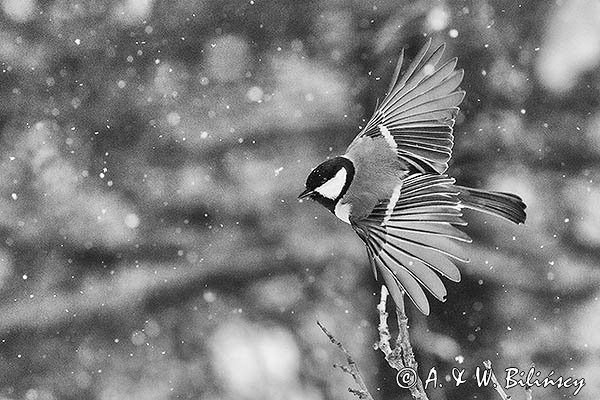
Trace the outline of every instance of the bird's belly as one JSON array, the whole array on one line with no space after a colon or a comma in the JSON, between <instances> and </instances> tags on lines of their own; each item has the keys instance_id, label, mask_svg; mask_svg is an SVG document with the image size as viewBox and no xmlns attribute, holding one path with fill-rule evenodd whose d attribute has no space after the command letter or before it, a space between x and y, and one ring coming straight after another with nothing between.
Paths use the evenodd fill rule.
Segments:
<instances>
[{"instance_id":1,"label":"bird's belly","mask_svg":"<svg viewBox=\"0 0 600 400\"><path fill-rule=\"evenodd\" d=\"M349 218L352 210L352 204L348 203L342 203L340 200L336 205L334 210L334 214L341 220L349 224L350 224Z\"/></svg>"}]
</instances>

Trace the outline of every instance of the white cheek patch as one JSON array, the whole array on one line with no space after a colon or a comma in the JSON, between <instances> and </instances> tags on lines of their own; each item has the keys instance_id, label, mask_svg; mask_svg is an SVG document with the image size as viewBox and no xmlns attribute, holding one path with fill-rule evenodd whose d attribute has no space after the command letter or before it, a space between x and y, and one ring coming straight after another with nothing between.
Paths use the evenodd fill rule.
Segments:
<instances>
[{"instance_id":1,"label":"white cheek patch","mask_svg":"<svg viewBox=\"0 0 600 400\"><path fill-rule=\"evenodd\" d=\"M336 216L337 217L344 222L350 224L349 217L352 209L352 205L348 203L344 204L343 205L340 201L336 206L334 211Z\"/></svg>"},{"instance_id":2,"label":"white cheek patch","mask_svg":"<svg viewBox=\"0 0 600 400\"><path fill-rule=\"evenodd\" d=\"M340 195L343 188L346 182L347 173L345 168L341 168L334 177L315 189L316 192L325 197L329 199L334 200Z\"/></svg>"}]
</instances>

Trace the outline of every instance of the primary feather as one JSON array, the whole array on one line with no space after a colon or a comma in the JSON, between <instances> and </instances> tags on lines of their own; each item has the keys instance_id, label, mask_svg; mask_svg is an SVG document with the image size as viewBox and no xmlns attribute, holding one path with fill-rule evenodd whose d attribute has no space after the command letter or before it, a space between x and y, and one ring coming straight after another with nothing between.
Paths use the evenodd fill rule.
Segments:
<instances>
[{"instance_id":1,"label":"primary feather","mask_svg":"<svg viewBox=\"0 0 600 400\"><path fill-rule=\"evenodd\" d=\"M431 39L426 44L408 67L404 74L399 78L404 56L402 51L388 94L378 107L366 126L350 145L349 150L360 142L360 138L381 136L383 132L389 132L395 143L394 150L409 171L418 172L444 173L448 166L448 161L451 157L453 142L452 130L458 110L458 106L464 97L464 91L457 90L462 80L463 70L455 71L457 60L453 59L439 66L439 62L446 46L442 45L430 52Z\"/></svg>"},{"instance_id":2,"label":"primary feather","mask_svg":"<svg viewBox=\"0 0 600 400\"><path fill-rule=\"evenodd\" d=\"M353 222L353 227L366 244L369 254L378 270L381 274L395 301L399 302L399 297L404 291L420 310L425 314L429 314L429 303L422 288L426 289L438 299L444 302L447 292L438 273L454 281L460 281L460 274L453 261L468 262L468 258L457 242L471 242L471 239L464 233L452 225L463 224L460 201L458 197L460 192L453 186L454 180L444 175L413 174L404 180L401 193L395 202L391 207L389 200L381 202L368 217Z\"/></svg>"}]
</instances>

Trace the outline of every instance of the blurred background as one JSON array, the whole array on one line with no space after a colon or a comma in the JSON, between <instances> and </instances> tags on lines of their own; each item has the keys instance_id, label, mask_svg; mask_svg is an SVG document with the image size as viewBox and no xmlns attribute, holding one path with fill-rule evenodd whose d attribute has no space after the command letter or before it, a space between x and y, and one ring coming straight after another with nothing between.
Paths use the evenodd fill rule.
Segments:
<instances>
[{"instance_id":1,"label":"blurred background","mask_svg":"<svg viewBox=\"0 0 600 400\"><path fill-rule=\"evenodd\" d=\"M536 366L541 372L586 379L586 385L576 399L597 400L600 396L600 120L600 3L595 0L515 1L282 0L0 0L0 399L352 399L352 379L331 365L344 360L315 324L319 319L354 355L376 399L407 398L380 353L375 351L379 283L374 280L362 243L350 229L317 204L295 200L310 170L327 157L341 154L385 93L401 47L412 57L429 36L448 45L446 58L458 56L467 94L455 129L456 141L451 173L461 184L519 193L529 206L525 227L469 212L472 263L461 266L463 283L450 283L447 303L435 303L428 319L408 304L412 336L423 379L434 366L444 387L429 390L430 399L500 398L489 388L479 388L471 381L457 388L444 382L453 367L466 368L469 374L488 357L502 377L504 368ZM572 399L574 388L533 389L534 399ZM517 400L525 397L519 387L508 392Z\"/></svg>"}]
</instances>

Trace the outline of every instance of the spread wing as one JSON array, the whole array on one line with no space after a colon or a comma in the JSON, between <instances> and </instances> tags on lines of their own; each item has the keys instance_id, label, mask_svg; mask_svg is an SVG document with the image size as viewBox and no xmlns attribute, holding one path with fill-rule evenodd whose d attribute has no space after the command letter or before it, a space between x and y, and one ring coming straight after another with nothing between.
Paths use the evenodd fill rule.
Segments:
<instances>
[{"instance_id":1,"label":"spread wing","mask_svg":"<svg viewBox=\"0 0 600 400\"><path fill-rule=\"evenodd\" d=\"M459 105L464 98L465 92L457 89L461 82L464 74L463 70L455 70L458 59L454 58L440 65L440 63L445 47L445 43L431 51L431 40L430 38L409 66L400 77L404 56L404 50L402 51L387 95L376 110L364 129L360 132L350 145L348 151L365 137L383 136L391 147L397 152L398 156L412 172L444 173L448 166L453 144L453 128Z\"/></svg>"},{"instance_id":2,"label":"spread wing","mask_svg":"<svg viewBox=\"0 0 600 400\"><path fill-rule=\"evenodd\" d=\"M461 219L460 202L457 197L459 191L453 186L454 180L444 175L414 174L405 179L400 190L387 201L380 203L367 218L352 222L353 227L365 243L369 257L374 268L379 271L396 303L405 292L423 314L429 315L429 304L423 288L427 290L440 301L445 301L447 292L439 274L455 282L460 281L460 273L453 261L469 262L458 242L472 242L466 234L455 227L467 224Z\"/></svg>"}]
</instances>

